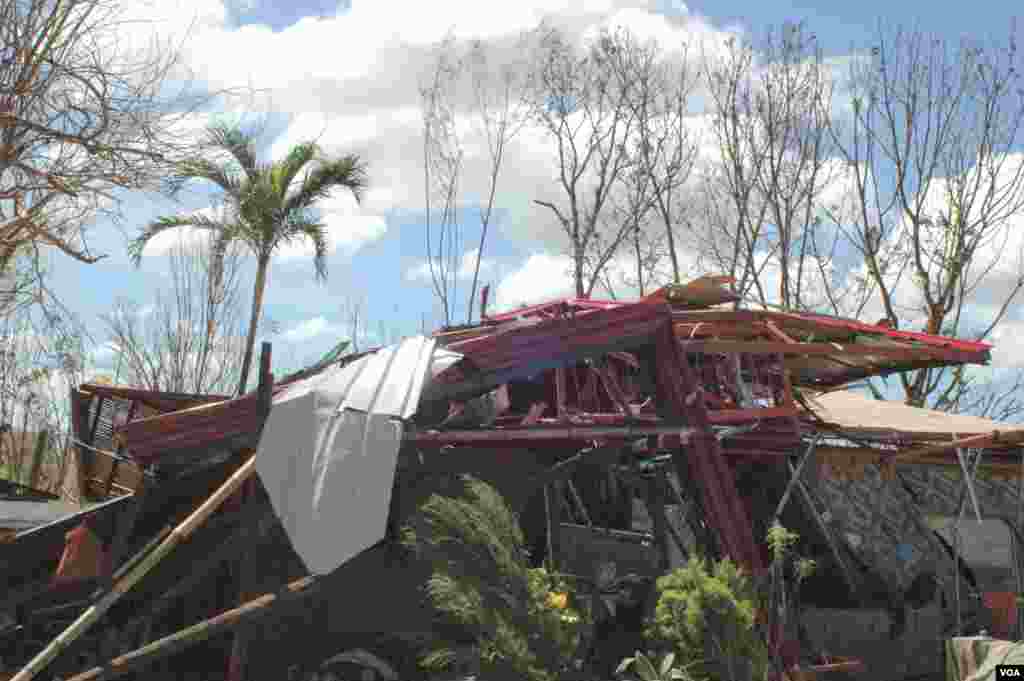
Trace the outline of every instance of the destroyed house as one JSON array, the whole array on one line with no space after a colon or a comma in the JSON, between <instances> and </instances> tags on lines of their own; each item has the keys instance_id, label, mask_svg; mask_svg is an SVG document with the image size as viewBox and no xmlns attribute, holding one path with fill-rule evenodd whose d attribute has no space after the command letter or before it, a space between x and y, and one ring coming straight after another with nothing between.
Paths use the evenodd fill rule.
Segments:
<instances>
[{"instance_id":1,"label":"destroyed house","mask_svg":"<svg viewBox=\"0 0 1024 681\"><path fill-rule=\"evenodd\" d=\"M650 579L696 552L733 558L757 575L768 565L764 536L773 517L798 529L826 566L823 593L839 590L849 602L822 605L892 607L905 584L889 585L830 522L818 484L804 461L813 447L840 449L843 426L818 413L810 397L866 378L922 368L988 362L990 346L812 314L734 309L735 296L716 278L706 278L631 302L564 300L487 317L481 323L346 357L273 382L266 355L259 391L237 398L164 394L116 386L83 384L71 396L83 491L100 503L77 515L20 534L0 549L0 568L11 587L4 611L12 614L7 659L24 660L88 604L91 595L132 568L130 559L156 544L254 455L259 473L131 590L92 631L58 656L49 670L67 677L105 661L188 679L229 671L228 678L313 678L319 663L373 666L378 678L414 678L416 648L434 625L420 590L427 573L394 542L402 523L430 493L447 489L455 475L471 474L496 486L520 515L534 561L549 557L565 572L590 579L602 564ZM192 652L143 662L126 651L307 576L309 560L335 567L317 577L315 594L276 609L275 614L243 628L248 646L239 646L232 625L217 625ZM107 555L80 579L52 580L70 544L66 534L86 521ZM321 448L325 419L344 402L361 428L340 427L344 457ZM863 452L879 469L903 456L902 441ZM947 458L951 452L923 449L913 456ZM327 507L348 509L342 517L316 515ZM369 654L377 662L353 661L351 651Z\"/></svg>"}]
</instances>

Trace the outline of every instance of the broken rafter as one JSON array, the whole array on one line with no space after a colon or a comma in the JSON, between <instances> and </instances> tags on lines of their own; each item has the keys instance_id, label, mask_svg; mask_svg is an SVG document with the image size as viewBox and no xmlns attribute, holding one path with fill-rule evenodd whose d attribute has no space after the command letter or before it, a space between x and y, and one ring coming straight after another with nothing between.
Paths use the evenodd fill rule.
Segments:
<instances>
[{"instance_id":1,"label":"broken rafter","mask_svg":"<svg viewBox=\"0 0 1024 681\"><path fill-rule=\"evenodd\" d=\"M768 321L764 323L764 325L771 335L772 335L783 342L789 344L795 344L798 342L784 332L772 321Z\"/></svg>"},{"instance_id":2,"label":"broken rafter","mask_svg":"<svg viewBox=\"0 0 1024 681\"><path fill-rule=\"evenodd\" d=\"M614 375L608 362L605 360L594 364L592 370L597 375L608 394L620 412L624 415L631 418L635 416L635 410L629 405L626 397Z\"/></svg>"},{"instance_id":3,"label":"broken rafter","mask_svg":"<svg viewBox=\"0 0 1024 681\"><path fill-rule=\"evenodd\" d=\"M958 449L990 449L995 447L1019 445L1024 441L1024 430L1017 430L1008 432L995 430L993 432L954 440L947 443L909 450L896 455L893 461L900 462L919 458L954 453Z\"/></svg>"},{"instance_id":4,"label":"broken rafter","mask_svg":"<svg viewBox=\"0 0 1024 681\"><path fill-rule=\"evenodd\" d=\"M674 417L682 417L698 431L689 441L689 456L684 456L681 448L676 450L675 464L682 479L689 473L701 483L707 503L705 505L709 522L714 525L725 552L756 574L760 573L763 565L755 544L747 515L737 491L732 471L724 459L720 445L713 433L703 401L703 390L699 386L670 324L666 324L655 334L655 378L660 396Z\"/></svg>"},{"instance_id":5,"label":"broken rafter","mask_svg":"<svg viewBox=\"0 0 1024 681\"><path fill-rule=\"evenodd\" d=\"M888 346L869 344L845 343L804 343L769 341L756 341L750 342L701 340L703 341L680 341L684 351L688 353L717 353L724 354L739 353L825 356L838 355L854 355L888 357L899 359L912 359L923 354L936 358L954 361L972 361L976 359L973 354L961 350L932 346Z\"/></svg>"},{"instance_id":6,"label":"broken rafter","mask_svg":"<svg viewBox=\"0 0 1024 681\"><path fill-rule=\"evenodd\" d=\"M527 428L516 428L485 430L460 430L407 432L404 437L405 441L420 444L452 444L484 442L514 442L559 441L570 440L587 441L606 438L636 439L649 436L666 435L677 435L685 441L693 435L694 429L678 425L648 425L638 424L617 426L594 425L586 426L539 426Z\"/></svg>"}]
</instances>

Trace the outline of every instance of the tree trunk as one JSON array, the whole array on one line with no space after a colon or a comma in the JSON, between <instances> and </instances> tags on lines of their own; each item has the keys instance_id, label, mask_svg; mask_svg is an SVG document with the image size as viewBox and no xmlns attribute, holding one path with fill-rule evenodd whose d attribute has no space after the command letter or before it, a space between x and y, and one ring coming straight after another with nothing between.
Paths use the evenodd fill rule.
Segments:
<instances>
[{"instance_id":1,"label":"tree trunk","mask_svg":"<svg viewBox=\"0 0 1024 681\"><path fill-rule=\"evenodd\" d=\"M668 243L670 258L673 270L673 283L677 284L681 284L681 276L679 264L674 235L670 222L666 219L666 234Z\"/></svg>"},{"instance_id":2,"label":"tree trunk","mask_svg":"<svg viewBox=\"0 0 1024 681\"><path fill-rule=\"evenodd\" d=\"M253 355L255 340L259 322L269 263L269 258L261 257L258 261L253 293L253 299L251 317L246 342L244 358L242 363L240 379L237 390L237 395L243 395L247 386L249 373Z\"/></svg>"}]
</instances>

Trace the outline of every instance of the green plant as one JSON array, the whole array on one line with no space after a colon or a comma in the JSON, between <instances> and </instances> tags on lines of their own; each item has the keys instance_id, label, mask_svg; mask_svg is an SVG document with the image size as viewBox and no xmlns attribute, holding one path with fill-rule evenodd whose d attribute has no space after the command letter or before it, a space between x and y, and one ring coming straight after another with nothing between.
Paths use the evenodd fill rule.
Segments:
<instances>
[{"instance_id":1,"label":"green plant","mask_svg":"<svg viewBox=\"0 0 1024 681\"><path fill-rule=\"evenodd\" d=\"M772 558L768 576L767 591L763 596L766 616L764 623L766 630L764 638L773 645L771 652L776 669L782 669L786 666L780 651L785 639L799 627L800 591L803 581L813 573L817 566L816 561L795 555L795 548L799 540L799 535L775 521L769 529L767 538Z\"/></svg>"},{"instance_id":2,"label":"green plant","mask_svg":"<svg viewBox=\"0 0 1024 681\"><path fill-rule=\"evenodd\" d=\"M432 495L402 529L402 543L431 566L432 573L425 587L429 600L442 617L466 630L474 640L478 658L474 662L483 678L540 681L554 681L571 670L589 621L589 613L565 580L543 568L530 569L523 536L515 516L497 491L485 483L464 475L462 494L453 496ZM433 670L447 669L455 659L455 651L447 641L437 640L434 648L422 661L424 667Z\"/></svg>"},{"instance_id":3,"label":"green plant","mask_svg":"<svg viewBox=\"0 0 1024 681\"><path fill-rule=\"evenodd\" d=\"M690 681L694 678L688 674L684 668L674 667L675 653L669 652L663 657L660 664L656 666L648 657L638 650L634 657L625 658L616 669L616 674L622 675L632 668L641 681Z\"/></svg>"},{"instance_id":4,"label":"green plant","mask_svg":"<svg viewBox=\"0 0 1024 681\"><path fill-rule=\"evenodd\" d=\"M710 566L703 558L693 557L687 564L658 579L656 584L658 598L653 617L645 631L648 640L660 649L674 652L684 663L686 669L694 668L694 677L716 681L737 681L741 679L763 678L767 668L767 651L756 630L757 600L756 591L747 577L735 564L728 560L719 561Z\"/></svg>"}]
</instances>

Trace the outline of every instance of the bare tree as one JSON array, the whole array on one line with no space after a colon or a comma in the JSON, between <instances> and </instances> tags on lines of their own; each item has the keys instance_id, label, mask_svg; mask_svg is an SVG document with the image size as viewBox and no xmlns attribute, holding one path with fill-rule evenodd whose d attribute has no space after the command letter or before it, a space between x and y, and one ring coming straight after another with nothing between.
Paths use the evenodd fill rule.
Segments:
<instances>
[{"instance_id":1,"label":"bare tree","mask_svg":"<svg viewBox=\"0 0 1024 681\"><path fill-rule=\"evenodd\" d=\"M827 290L832 284L828 269L819 262L820 196L834 178L834 164L829 163L831 151L831 83L814 36L807 33L801 25L786 24L778 33L769 31L759 45L730 39L722 56L708 57L706 75L712 106L713 128L722 162L716 171L706 175L712 203L720 195L728 198L728 210L719 213L710 207L703 217L714 220L707 226L715 232L710 251L739 282L742 292L753 291L763 305L777 295L777 304L786 309L810 309L824 301L814 299L812 281ZM778 289L767 291L763 279L770 266L778 272Z\"/></svg>"},{"instance_id":2,"label":"bare tree","mask_svg":"<svg viewBox=\"0 0 1024 681\"><path fill-rule=\"evenodd\" d=\"M47 489L57 490L63 478L69 434L68 388L82 380L86 366L83 339L75 319L55 300L50 299L48 289L43 285L39 291L39 299L35 305L19 305L0 316L0 468L2 477L26 481L37 434L46 430L49 434L48 445L43 452L41 475L37 483Z\"/></svg>"},{"instance_id":3,"label":"bare tree","mask_svg":"<svg viewBox=\"0 0 1024 681\"><path fill-rule=\"evenodd\" d=\"M453 319L462 244L462 229L458 219L460 182L464 155L456 123L456 100L458 82L463 68L462 61L453 52L453 42L450 37L437 48L437 62L428 82L420 90L423 107L424 131L424 172L425 234L427 250L427 261L434 293L441 306L445 325L450 325Z\"/></svg>"},{"instance_id":4,"label":"bare tree","mask_svg":"<svg viewBox=\"0 0 1024 681\"><path fill-rule=\"evenodd\" d=\"M616 79L617 86L627 93L626 102L635 121L635 135L632 143L636 169L632 172L640 176L644 182L633 182L630 203L644 212L634 216L638 227L649 208L657 216L671 265L673 281L679 284L682 275L676 233L684 223L685 195L683 189L691 177L697 156L697 139L689 124L689 98L697 83L698 74L690 65L687 46L683 45L677 54L668 55L658 43L652 40L642 44L627 30L621 28L608 35L607 52L609 66ZM634 233L634 246L638 252L638 234ZM649 193L649 203L640 199ZM638 263L643 266L638 254Z\"/></svg>"},{"instance_id":5,"label":"bare tree","mask_svg":"<svg viewBox=\"0 0 1024 681\"><path fill-rule=\"evenodd\" d=\"M157 293L151 305L141 305L136 301L120 299L112 312L101 317L109 333L118 364L123 364L130 383L153 390L199 394L229 394L240 376L245 333L245 301L241 291L241 267L244 255L239 244L229 245L222 253L216 250L208 238L193 243L179 242L169 254L170 287Z\"/></svg>"},{"instance_id":6,"label":"bare tree","mask_svg":"<svg viewBox=\"0 0 1024 681\"><path fill-rule=\"evenodd\" d=\"M523 95L523 67L517 63L498 63L481 41L474 41L466 50L449 36L435 48L436 61L429 77L420 90L424 111L424 167L428 266L435 295L441 304L446 326L454 320L459 280L465 275L462 250L464 230L473 212L479 224L480 235L472 266L472 276L467 304L467 324L473 321L481 268L490 228L494 220L497 191L508 145L527 121ZM464 174L473 161L482 161L483 190L475 205L467 195ZM471 133L481 137L486 151L486 159L467 159L462 140Z\"/></svg>"},{"instance_id":7,"label":"bare tree","mask_svg":"<svg viewBox=\"0 0 1024 681\"><path fill-rule=\"evenodd\" d=\"M847 209L833 216L862 261L861 275L867 295L878 301L889 324L899 327L914 319L923 331L986 339L1010 311L1024 284L1024 262L1012 234L1024 206L1024 167L1018 152L1024 115L1024 93L1020 81L1020 59L1013 30L1005 42L987 45L967 38L955 45L927 34L881 28L870 55L854 61L851 68L852 116L849 130L835 129L833 137L847 166L855 171ZM900 376L907 404L953 409L978 401L977 386L961 371L927 369Z\"/></svg>"},{"instance_id":8,"label":"bare tree","mask_svg":"<svg viewBox=\"0 0 1024 681\"><path fill-rule=\"evenodd\" d=\"M582 55L558 29L543 25L536 30L537 43L530 72L530 101L533 120L553 144L559 198L558 202L536 199L537 204L550 210L568 239L575 293L580 297L589 296L599 281L603 271L635 225L607 214L614 193L621 190L622 177L636 162L629 145L636 128L636 117L629 104L629 90L619 85L609 64L617 48L615 39L606 31Z\"/></svg>"},{"instance_id":9,"label":"bare tree","mask_svg":"<svg viewBox=\"0 0 1024 681\"><path fill-rule=\"evenodd\" d=\"M170 77L181 77L176 46L158 41L145 50L131 50L118 42L116 30L125 30L125 16L118 3L107 0L0 0L0 266L7 263L16 249L28 243L52 247L80 261L93 262L103 256L89 250L85 228L98 214L116 218L123 188L159 190L170 160L184 152L189 140L182 138L180 124L211 98L182 91L170 94Z\"/></svg>"},{"instance_id":10,"label":"bare tree","mask_svg":"<svg viewBox=\"0 0 1024 681\"><path fill-rule=\"evenodd\" d=\"M467 323L471 323L473 319L481 265L489 229L494 217L495 199L507 147L528 120L524 98L523 65L516 62L496 66L481 42L475 42L470 52L469 61L474 103L473 113L476 123L485 139L488 155L488 169L486 197L478 209L480 225L480 239L476 253L467 314Z\"/></svg>"}]
</instances>

